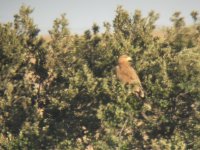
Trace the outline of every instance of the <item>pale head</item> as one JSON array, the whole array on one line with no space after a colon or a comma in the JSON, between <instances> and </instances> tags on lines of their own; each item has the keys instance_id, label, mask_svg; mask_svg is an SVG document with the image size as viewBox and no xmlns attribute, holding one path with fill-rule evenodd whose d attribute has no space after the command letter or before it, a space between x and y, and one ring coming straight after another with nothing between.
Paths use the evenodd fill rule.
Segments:
<instances>
[{"instance_id":1,"label":"pale head","mask_svg":"<svg viewBox=\"0 0 200 150\"><path fill-rule=\"evenodd\" d=\"M121 55L118 60L119 65L120 64L125 63L127 63L133 59L127 55Z\"/></svg>"}]
</instances>

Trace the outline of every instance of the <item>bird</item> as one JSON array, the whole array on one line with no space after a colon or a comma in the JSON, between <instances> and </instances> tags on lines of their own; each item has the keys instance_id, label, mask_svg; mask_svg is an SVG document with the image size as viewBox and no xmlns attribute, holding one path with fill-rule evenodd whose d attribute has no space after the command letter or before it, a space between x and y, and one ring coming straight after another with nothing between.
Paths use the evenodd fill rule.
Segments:
<instances>
[{"instance_id":1,"label":"bird","mask_svg":"<svg viewBox=\"0 0 200 150\"><path fill-rule=\"evenodd\" d=\"M119 80L124 84L133 85L133 92L134 92L136 96L143 98L144 98L144 90L143 90L141 82L135 70L132 66L131 67L130 61L133 59L127 55L121 55L120 57L119 55L118 61L118 65L116 67L116 75Z\"/></svg>"}]
</instances>

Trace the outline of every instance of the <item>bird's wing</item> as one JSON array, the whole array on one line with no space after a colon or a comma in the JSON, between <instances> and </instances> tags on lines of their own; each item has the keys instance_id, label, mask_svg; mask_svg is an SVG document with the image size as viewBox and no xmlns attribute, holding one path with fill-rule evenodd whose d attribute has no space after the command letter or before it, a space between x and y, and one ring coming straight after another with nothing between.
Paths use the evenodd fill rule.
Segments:
<instances>
[{"instance_id":1,"label":"bird's wing","mask_svg":"<svg viewBox=\"0 0 200 150\"><path fill-rule=\"evenodd\" d=\"M136 82L140 83L140 80L135 70L130 66L128 69L129 75L131 79L132 80L134 81L132 82Z\"/></svg>"},{"instance_id":2,"label":"bird's wing","mask_svg":"<svg viewBox=\"0 0 200 150\"><path fill-rule=\"evenodd\" d=\"M135 70L130 66L117 66L116 69L116 74L119 80L120 80L124 83L133 84L135 84L134 89L133 88L134 93L137 93L137 95L143 98L144 96L144 92L139 78Z\"/></svg>"},{"instance_id":3,"label":"bird's wing","mask_svg":"<svg viewBox=\"0 0 200 150\"><path fill-rule=\"evenodd\" d=\"M140 84L140 82L139 78L134 69L130 66L126 65L127 66L118 66L116 67L117 77L125 83L133 84L134 83Z\"/></svg>"}]
</instances>

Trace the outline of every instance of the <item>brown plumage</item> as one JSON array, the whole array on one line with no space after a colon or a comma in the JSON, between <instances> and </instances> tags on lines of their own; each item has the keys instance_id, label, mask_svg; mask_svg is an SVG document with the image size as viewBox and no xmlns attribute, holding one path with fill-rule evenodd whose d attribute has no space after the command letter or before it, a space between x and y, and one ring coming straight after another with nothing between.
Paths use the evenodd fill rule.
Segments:
<instances>
[{"instance_id":1,"label":"brown plumage","mask_svg":"<svg viewBox=\"0 0 200 150\"><path fill-rule=\"evenodd\" d=\"M143 99L144 95L144 92L139 78L136 72L131 66L129 62L131 59L132 61L131 57L130 57L126 55L123 55L119 57L118 62L118 66L116 68L116 72L117 78L125 84L132 84L134 85L134 89L133 90L136 95L142 97Z\"/></svg>"}]
</instances>

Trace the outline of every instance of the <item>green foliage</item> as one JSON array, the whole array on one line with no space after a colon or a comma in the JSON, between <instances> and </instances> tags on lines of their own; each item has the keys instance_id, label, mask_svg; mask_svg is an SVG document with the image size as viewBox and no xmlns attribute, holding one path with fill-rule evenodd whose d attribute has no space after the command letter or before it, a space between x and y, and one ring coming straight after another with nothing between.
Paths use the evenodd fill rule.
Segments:
<instances>
[{"instance_id":1,"label":"green foliage","mask_svg":"<svg viewBox=\"0 0 200 150\"><path fill-rule=\"evenodd\" d=\"M173 27L172 29L168 29L167 34L166 42L173 50L178 52L184 49L185 48L190 48L195 47L198 45L199 47L200 31L200 20L198 20L198 13L195 11L194 10L191 14L192 17L194 21L194 25L187 27L189 26L185 26L184 18L180 16L182 14L179 12L175 12L171 19L171 20L173 23Z\"/></svg>"},{"instance_id":2,"label":"green foliage","mask_svg":"<svg viewBox=\"0 0 200 150\"><path fill-rule=\"evenodd\" d=\"M98 25L94 23L91 29L86 30L83 35L74 35L70 33L65 13L55 20L52 28L49 32L51 39L48 41L39 36L39 30L30 15L33 11L30 7L22 6L18 14L14 15L14 23L0 24L0 132L0 149L103 149L173 149L200 149L200 143L200 100L200 47L199 43L200 37L200 24L197 11L193 11L191 15L194 21L193 25L187 26L180 12L175 12L171 19L174 26L167 29L163 40L153 35L158 14L152 11L145 18L138 9L132 16L119 5L112 24L104 22L105 31L101 33ZM145 90L145 99L141 99L132 94L132 85L122 85L115 76L115 69L118 57L122 54L127 54L133 58L133 65L139 75Z\"/></svg>"}]
</instances>

